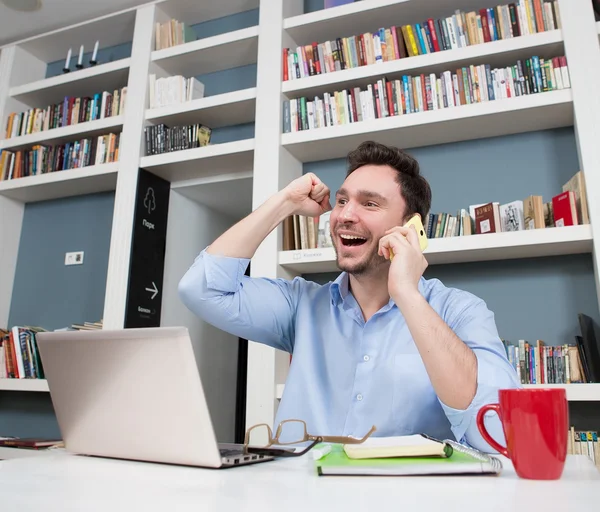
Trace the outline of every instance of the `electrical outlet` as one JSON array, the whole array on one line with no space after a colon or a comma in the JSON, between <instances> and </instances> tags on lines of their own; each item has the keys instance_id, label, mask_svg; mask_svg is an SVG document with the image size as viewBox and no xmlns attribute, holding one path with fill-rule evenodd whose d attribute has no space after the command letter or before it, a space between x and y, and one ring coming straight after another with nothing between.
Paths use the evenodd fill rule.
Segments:
<instances>
[{"instance_id":1,"label":"electrical outlet","mask_svg":"<svg viewBox=\"0 0 600 512\"><path fill-rule=\"evenodd\" d=\"M80 251L76 252L67 252L65 256L65 265L78 265L83 264L84 255L84 251Z\"/></svg>"}]
</instances>

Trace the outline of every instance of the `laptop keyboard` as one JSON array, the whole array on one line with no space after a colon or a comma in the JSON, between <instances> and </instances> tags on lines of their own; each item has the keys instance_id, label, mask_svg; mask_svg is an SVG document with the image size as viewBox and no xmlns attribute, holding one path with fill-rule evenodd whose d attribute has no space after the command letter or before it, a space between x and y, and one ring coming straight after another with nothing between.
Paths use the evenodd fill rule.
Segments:
<instances>
[{"instance_id":1,"label":"laptop keyboard","mask_svg":"<svg viewBox=\"0 0 600 512\"><path fill-rule=\"evenodd\" d=\"M233 457L243 455L243 451L239 449L221 448L219 449L221 457Z\"/></svg>"}]
</instances>

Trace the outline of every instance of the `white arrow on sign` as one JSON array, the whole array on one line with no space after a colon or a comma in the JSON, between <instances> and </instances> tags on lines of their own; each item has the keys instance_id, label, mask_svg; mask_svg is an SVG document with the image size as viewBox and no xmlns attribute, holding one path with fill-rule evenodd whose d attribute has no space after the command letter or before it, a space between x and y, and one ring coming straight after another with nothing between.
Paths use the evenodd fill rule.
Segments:
<instances>
[{"instance_id":1,"label":"white arrow on sign","mask_svg":"<svg viewBox=\"0 0 600 512\"><path fill-rule=\"evenodd\" d=\"M145 288L146 291L153 292L151 299L154 299L158 292L158 288L157 288L155 283L153 282L152 281L153 288Z\"/></svg>"}]
</instances>

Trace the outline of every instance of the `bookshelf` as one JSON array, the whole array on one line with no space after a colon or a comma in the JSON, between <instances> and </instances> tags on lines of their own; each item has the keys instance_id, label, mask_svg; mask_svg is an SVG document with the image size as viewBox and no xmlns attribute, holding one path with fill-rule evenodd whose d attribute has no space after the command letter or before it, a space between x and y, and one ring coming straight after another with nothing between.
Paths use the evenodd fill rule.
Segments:
<instances>
[{"instance_id":1,"label":"bookshelf","mask_svg":"<svg viewBox=\"0 0 600 512\"><path fill-rule=\"evenodd\" d=\"M22 103L45 104L61 100L64 96L92 94L100 90L111 90L116 88L127 81L130 63L130 58L119 59L119 60L52 77L34 81L21 85L16 85L10 88L8 93L10 97Z\"/></svg>"},{"instance_id":2,"label":"bookshelf","mask_svg":"<svg viewBox=\"0 0 600 512\"><path fill-rule=\"evenodd\" d=\"M254 115L256 104L256 88L247 88L242 90L219 94L198 99L176 105L150 109L146 110L146 120L148 121L164 123L168 125L183 125L195 123L200 118L202 123L214 128L246 123L254 121Z\"/></svg>"},{"instance_id":3,"label":"bookshelf","mask_svg":"<svg viewBox=\"0 0 600 512\"><path fill-rule=\"evenodd\" d=\"M3 47L0 59L0 148L26 148L38 143L57 142L118 130L123 134L119 162L0 182L0 235L4 249L1 253L0 327L8 322L24 208L27 203L114 190L115 204L103 317L106 328L121 328L124 322L137 175L139 167L170 181L173 206L170 211L165 278L163 325L189 325L194 338L202 335L204 327L186 312L173 289L206 239L245 215L301 173L305 163L342 157L366 138L413 148L563 127L576 127L579 167L585 169L588 192L600 189L600 129L596 121L600 115L600 98L591 84L600 83L600 43L600 23L594 22L588 0L560 0L562 28L554 30L292 80L283 81L282 49L343 37L399 23L452 15L456 9L471 10L500 4L493 0L364 0L334 8L305 13L303 0L224 0L201 6L193 0L169 0L140 6ZM383 76L398 77L407 73L438 73L461 65L482 64L504 67L532 55L549 56L566 54L571 82L571 88L456 107L290 133L282 133L283 101L354 86L362 87ZM588 194L591 225L431 240L427 257L433 265L588 253L596 268L600 268L600 205L595 194ZM128 87L127 111L118 116L19 137L12 140L3 139L6 117L12 112L60 101L66 95L83 95L124 86ZM180 74L187 77L257 64L256 85L164 108L148 108L148 75L155 72L158 77ZM251 342L248 357L247 425L273 420L287 374L289 355ZM254 122L254 136L170 153L146 155L143 129L156 124L178 125L200 122L216 128ZM262 243L252 262L251 275L275 278L337 271L332 249L281 251L282 229L277 229ZM190 25L259 8L258 25L231 30L160 50L155 50L155 24L173 18ZM87 69L46 78L49 63L62 59L74 40L90 49L98 38L104 47L131 42L131 55ZM570 401L600 401L598 385L566 385ZM600 279L596 270L595 281L600 303ZM197 220L211 210L207 222Z\"/></svg>"},{"instance_id":4,"label":"bookshelf","mask_svg":"<svg viewBox=\"0 0 600 512\"><path fill-rule=\"evenodd\" d=\"M429 265L512 259L572 254L591 253L593 246L590 226L579 225L560 228L548 228L541 230L494 233L478 236L435 238L429 240L429 245L425 252ZM279 264L293 272L302 273L336 272L335 254L333 248L279 251Z\"/></svg>"},{"instance_id":5,"label":"bookshelf","mask_svg":"<svg viewBox=\"0 0 600 512\"><path fill-rule=\"evenodd\" d=\"M0 379L0 391L20 391L43 392L49 391L47 381L43 379Z\"/></svg>"},{"instance_id":6,"label":"bookshelf","mask_svg":"<svg viewBox=\"0 0 600 512\"><path fill-rule=\"evenodd\" d=\"M393 144L400 139L408 147L417 147L505 135L573 125L572 91L568 90L560 90L527 96L517 97L430 111L340 125L282 134L282 146L301 162L308 162L342 157L367 137L375 136L379 142Z\"/></svg>"},{"instance_id":7,"label":"bookshelf","mask_svg":"<svg viewBox=\"0 0 600 512\"><path fill-rule=\"evenodd\" d=\"M302 78L296 78L283 81L282 92L288 96L296 97L301 94L310 96L328 91L333 86L342 88L349 84L363 87L372 81L374 77L386 76L390 78L398 77L405 73L413 73L425 68L429 72L440 72L451 66L457 67L470 64L475 61L486 62L492 66L527 58L534 52L539 55L552 56L564 52L562 30L555 30L459 48L451 51L444 51L346 69Z\"/></svg>"}]
</instances>

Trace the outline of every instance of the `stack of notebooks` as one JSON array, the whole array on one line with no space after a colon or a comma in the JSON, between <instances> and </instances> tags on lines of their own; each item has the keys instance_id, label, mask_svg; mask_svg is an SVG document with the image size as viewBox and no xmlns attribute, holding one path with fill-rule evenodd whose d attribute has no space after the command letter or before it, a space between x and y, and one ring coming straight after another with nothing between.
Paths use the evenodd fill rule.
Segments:
<instances>
[{"instance_id":1,"label":"stack of notebooks","mask_svg":"<svg viewBox=\"0 0 600 512\"><path fill-rule=\"evenodd\" d=\"M481 452L450 440L440 441L421 434L407 436L379 438L373 437L358 445L332 445L329 453L315 462L318 475L381 475L394 476L417 475L468 474L499 475L502 469L502 463L498 458Z\"/></svg>"}]
</instances>

